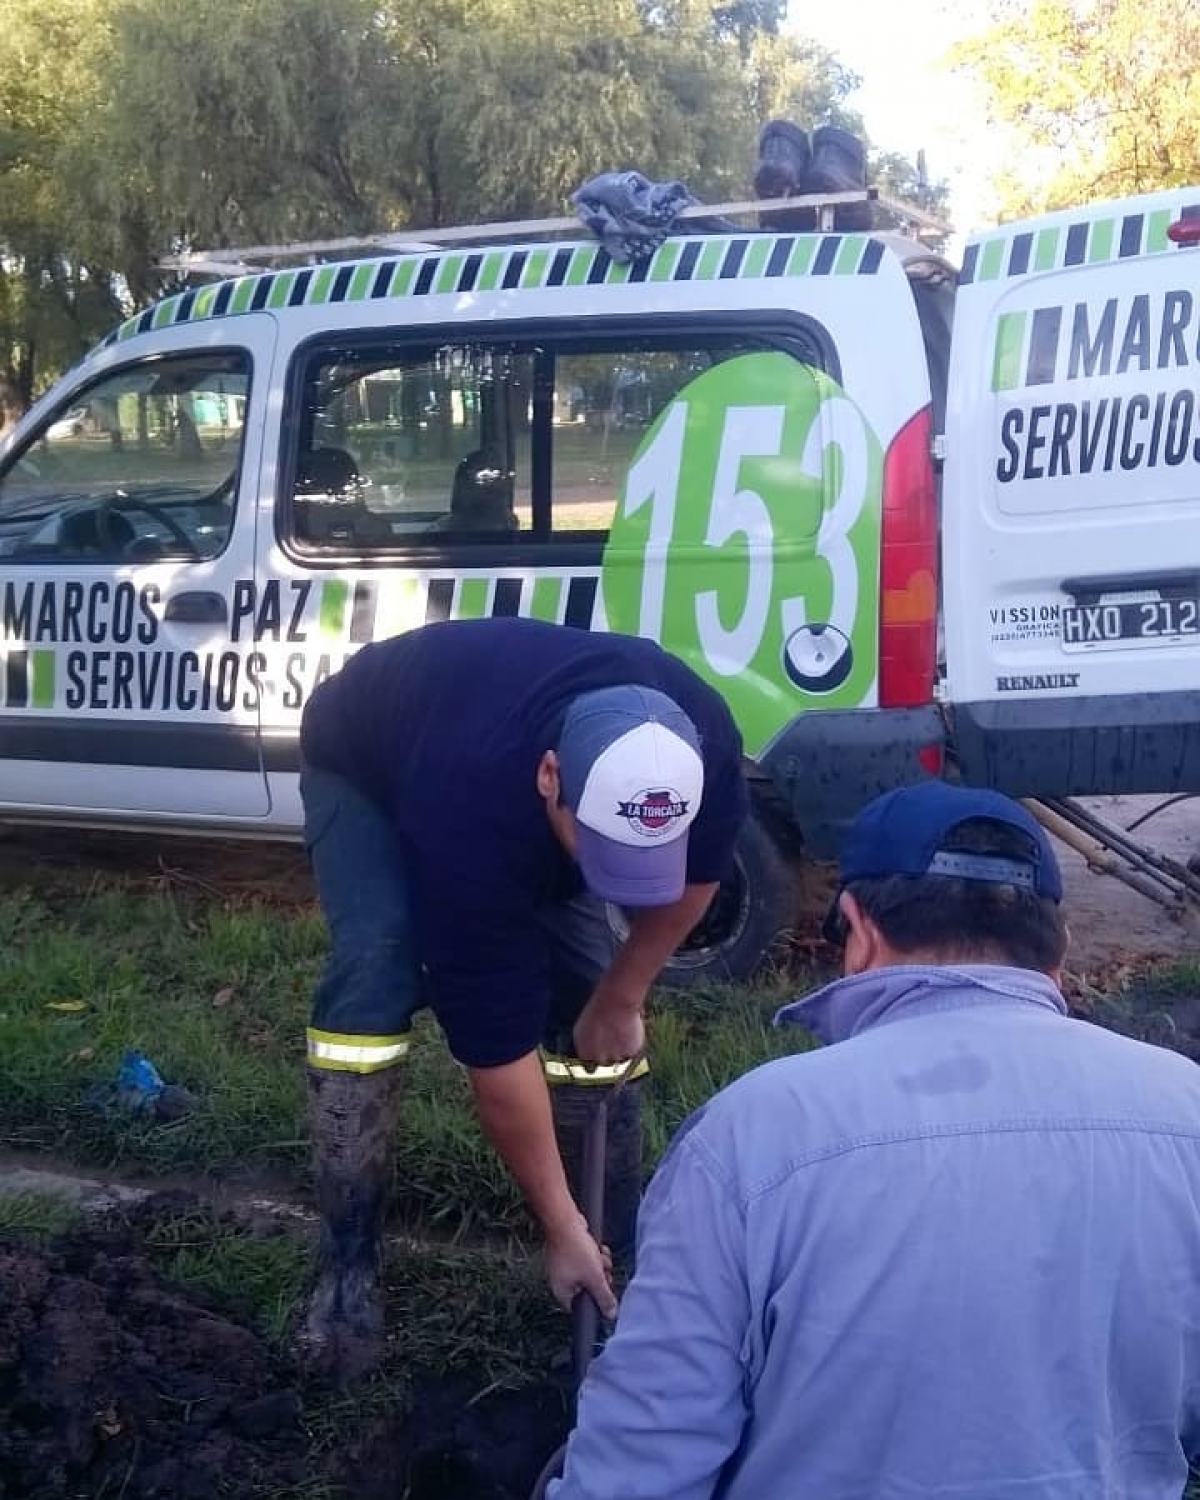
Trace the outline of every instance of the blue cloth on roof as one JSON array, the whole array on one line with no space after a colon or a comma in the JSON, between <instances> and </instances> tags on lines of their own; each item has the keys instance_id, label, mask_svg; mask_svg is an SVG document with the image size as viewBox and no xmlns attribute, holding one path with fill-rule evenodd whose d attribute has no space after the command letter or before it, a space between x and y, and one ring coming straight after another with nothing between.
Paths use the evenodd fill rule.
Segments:
<instances>
[{"instance_id":1,"label":"blue cloth on roof","mask_svg":"<svg viewBox=\"0 0 1200 1500\"><path fill-rule=\"evenodd\" d=\"M636 171L602 173L588 180L570 198L585 226L600 239L611 258L621 264L649 258L671 231L680 211L697 202L685 186L678 181L655 183Z\"/></svg>"}]
</instances>

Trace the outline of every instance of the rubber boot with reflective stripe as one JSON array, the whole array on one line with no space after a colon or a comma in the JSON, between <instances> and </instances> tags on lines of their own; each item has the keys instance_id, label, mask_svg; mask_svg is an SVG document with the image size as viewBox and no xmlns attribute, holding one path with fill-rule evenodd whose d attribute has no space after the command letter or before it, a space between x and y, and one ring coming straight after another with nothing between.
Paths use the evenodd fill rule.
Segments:
<instances>
[{"instance_id":1,"label":"rubber boot with reflective stripe","mask_svg":"<svg viewBox=\"0 0 1200 1500\"><path fill-rule=\"evenodd\" d=\"M296 1341L295 1356L311 1374L324 1376L344 1385L378 1367L385 1353L384 1296L382 1277L382 1221L393 1169L392 1144L401 1087L400 1070L394 1066L368 1073L308 1068L309 1118L313 1145L320 1232L316 1278Z\"/></svg>"},{"instance_id":2,"label":"rubber boot with reflective stripe","mask_svg":"<svg viewBox=\"0 0 1200 1500\"><path fill-rule=\"evenodd\" d=\"M625 1276L633 1272L637 1216L642 1187L641 1079L636 1079L618 1091L593 1084L551 1083L550 1092L556 1135L571 1191L577 1202L582 1202L581 1189L584 1144L590 1113L606 1097L608 1107L603 1238L611 1250L616 1268Z\"/></svg>"}]
</instances>

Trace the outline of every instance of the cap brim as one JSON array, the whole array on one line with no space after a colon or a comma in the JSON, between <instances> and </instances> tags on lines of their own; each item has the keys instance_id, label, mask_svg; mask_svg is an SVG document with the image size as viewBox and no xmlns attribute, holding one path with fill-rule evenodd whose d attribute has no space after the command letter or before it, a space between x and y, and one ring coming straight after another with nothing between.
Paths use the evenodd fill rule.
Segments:
<instances>
[{"instance_id":1,"label":"cap brim","mask_svg":"<svg viewBox=\"0 0 1200 1500\"><path fill-rule=\"evenodd\" d=\"M604 837L585 825L577 823L577 858L587 887L595 896L618 905L633 907L673 905L683 895L686 884L687 833L667 843L644 847L633 847Z\"/></svg>"}]
</instances>

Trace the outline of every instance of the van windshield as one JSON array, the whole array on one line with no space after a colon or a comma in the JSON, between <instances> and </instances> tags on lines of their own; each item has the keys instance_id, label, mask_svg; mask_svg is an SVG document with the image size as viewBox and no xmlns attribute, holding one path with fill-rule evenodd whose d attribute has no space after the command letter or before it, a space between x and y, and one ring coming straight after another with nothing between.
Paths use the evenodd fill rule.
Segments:
<instances>
[{"instance_id":1,"label":"van windshield","mask_svg":"<svg viewBox=\"0 0 1200 1500\"><path fill-rule=\"evenodd\" d=\"M143 363L113 372L72 395L67 404L50 414L11 457L0 475L0 555L28 561L152 561L160 558L213 556L222 550L229 533L240 462L250 374L247 354L195 355Z\"/></svg>"}]
</instances>

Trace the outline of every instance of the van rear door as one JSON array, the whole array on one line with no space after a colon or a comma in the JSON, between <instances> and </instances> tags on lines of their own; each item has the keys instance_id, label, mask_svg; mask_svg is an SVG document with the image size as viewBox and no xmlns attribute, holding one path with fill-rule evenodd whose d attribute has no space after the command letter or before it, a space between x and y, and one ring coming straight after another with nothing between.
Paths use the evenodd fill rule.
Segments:
<instances>
[{"instance_id":1,"label":"van rear door","mask_svg":"<svg viewBox=\"0 0 1200 1500\"><path fill-rule=\"evenodd\" d=\"M955 312L947 425L943 529L946 686L964 776L1025 795L1200 788L1200 397L1200 251L1177 242L1193 208L1200 214L1200 188L1141 197L1009 226L968 245Z\"/></svg>"}]
</instances>

